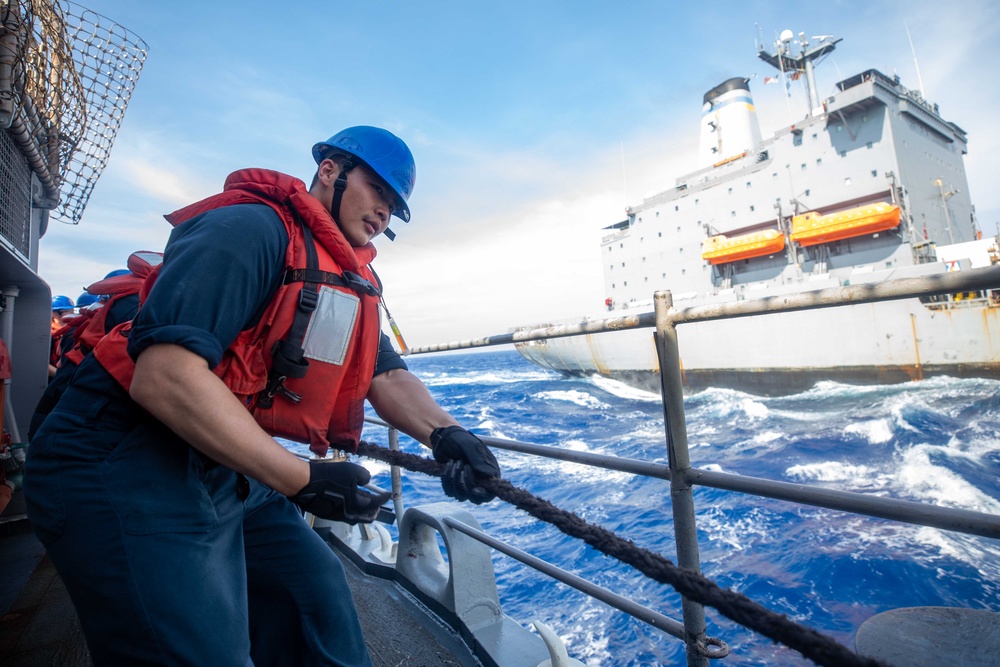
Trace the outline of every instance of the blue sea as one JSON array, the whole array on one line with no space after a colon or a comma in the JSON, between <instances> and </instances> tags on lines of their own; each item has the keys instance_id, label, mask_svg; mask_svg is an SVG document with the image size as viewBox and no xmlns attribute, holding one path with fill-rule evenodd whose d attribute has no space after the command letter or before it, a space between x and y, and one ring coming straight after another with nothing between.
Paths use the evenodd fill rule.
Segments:
<instances>
[{"instance_id":1,"label":"blue sea","mask_svg":"<svg viewBox=\"0 0 1000 667\"><path fill-rule=\"evenodd\" d=\"M695 467L1000 514L1000 381L939 378L899 385L857 386L823 382L800 394L782 397L763 397L726 389L708 389L684 398L692 463ZM953 606L1000 611L1000 541L705 488L696 488L695 499L703 573L717 582L852 647L860 623L879 612L906 606ZM513 350L409 357L410 368L426 383L437 400L466 427L479 434L603 454L667 463L662 408L659 396L601 378L571 378L533 366ZM563 638L571 656L591 666L624 667L686 664L682 642L495 552L493 559L504 612L527 627L539 619ZM521 487L676 562L667 481L496 450L505 478ZM680 597L667 585L653 582L626 566L500 502L469 507L489 534L680 621ZM737 625L708 608L708 634L725 640L732 650L724 665L812 665L801 655ZM403 482L406 506L444 500L437 480L409 473ZM390 486L386 465L364 460L380 486ZM364 439L385 445L385 431L369 426ZM402 437L403 450L425 454L429 451Z\"/></svg>"}]
</instances>

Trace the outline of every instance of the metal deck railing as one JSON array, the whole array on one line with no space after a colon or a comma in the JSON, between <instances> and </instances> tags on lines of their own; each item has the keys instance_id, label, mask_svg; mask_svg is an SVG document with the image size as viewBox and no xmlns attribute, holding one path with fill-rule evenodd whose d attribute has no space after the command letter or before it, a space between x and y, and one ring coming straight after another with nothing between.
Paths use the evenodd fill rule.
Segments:
<instances>
[{"instance_id":1,"label":"metal deck railing","mask_svg":"<svg viewBox=\"0 0 1000 667\"><path fill-rule=\"evenodd\" d=\"M1000 516L922 503L693 468L689 458L677 326L685 323L937 295L1000 289L1000 266L925 277L900 279L877 284L856 285L721 304L674 309L669 291L656 292L653 312L614 318L526 330L479 339L412 349L413 354L508 344L525 341L638 328L655 328L656 347L659 359L668 465L495 438L482 438L492 447L670 481L677 565L701 573L692 487L699 485L858 514L993 538L1000 538ZM463 524L449 520L448 525L489 546L673 636L687 640L687 664L692 667L707 667L709 659L723 657L718 640L707 638L704 606L682 597L683 622L675 621ZM392 475L397 514L403 512L399 494L399 470L394 468ZM390 446L398 447L397 435L390 427ZM389 426L376 419L369 422Z\"/></svg>"}]
</instances>

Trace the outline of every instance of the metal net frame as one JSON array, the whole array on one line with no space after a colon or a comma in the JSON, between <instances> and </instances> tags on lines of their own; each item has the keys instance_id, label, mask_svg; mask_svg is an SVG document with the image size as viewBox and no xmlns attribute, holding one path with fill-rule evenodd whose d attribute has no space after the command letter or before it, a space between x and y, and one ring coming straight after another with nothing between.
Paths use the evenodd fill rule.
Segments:
<instances>
[{"instance_id":1,"label":"metal net frame","mask_svg":"<svg viewBox=\"0 0 1000 667\"><path fill-rule=\"evenodd\" d=\"M9 132L43 187L34 202L37 207L50 209L52 219L78 224L94 187L105 166L149 48L141 38L107 18L67 0L0 0L0 126Z\"/></svg>"}]
</instances>

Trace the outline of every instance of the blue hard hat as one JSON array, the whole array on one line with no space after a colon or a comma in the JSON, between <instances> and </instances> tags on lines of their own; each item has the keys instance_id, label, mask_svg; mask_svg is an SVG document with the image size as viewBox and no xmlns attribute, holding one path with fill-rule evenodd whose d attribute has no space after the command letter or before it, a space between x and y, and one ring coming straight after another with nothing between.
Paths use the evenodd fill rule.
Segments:
<instances>
[{"instance_id":1,"label":"blue hard hat","mask_svg":"<svg viewBox=\"0 0 1000 667\"><path fill-rule=\"evenodd\" d=\"M72 310L75 306L73 300L64 295L57 295L52 297L52 311Z\"/></svg>"},{"instance_id":2,"label":"blue hard hat","mask_svg":"<svg viewBox=\"0 0 1000 667\"><path fill-rule=\"evenodd\" d=\"M406 202L412 192L415 182L415 164L412 154L404 142L393 134L384 129L368 126L354 126L341 131L326 141L315 144L312 149L314 159L318 165L332 153L341 152L358 158L379 175L397 194L399 201L393 214L408 223L410 216L410 212Z\"/></svg>"},{"instance_id":3,"label":"blue hard hat","mask_svg":"<svg viewBox=\"0 0 1000 667\"><path fill-rule=\"evenodd\" d=\"M76 306L81 309L94 303L98 302L100 299L99 295L90 294L89 292L83 292L76 301Z\"/></svg>"},{"instance_id":4,"label":"blue hard hat","mask_svg":"<svg viewBox=\"0 0 1000 667\"><path fill-rule=\"evenodd\" d=\"M106 279L122 275L129 274L132 272L128 269L118 269L110 272L103 278Z\"/></svg>"}]
</instances>

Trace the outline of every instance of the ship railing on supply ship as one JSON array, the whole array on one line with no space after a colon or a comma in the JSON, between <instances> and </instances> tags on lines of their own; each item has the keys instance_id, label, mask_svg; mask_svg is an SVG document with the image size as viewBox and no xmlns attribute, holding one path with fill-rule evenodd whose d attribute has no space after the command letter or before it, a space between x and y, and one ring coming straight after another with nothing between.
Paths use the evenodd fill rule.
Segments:
<instances>
[{"instance_id":1,"label":"ship railing on supply ship","mask_svg":"<svg viewBox=\"0 0 1000 667\"><path fill-rule=\"evenodd\" d=\"M493 438L483 438L492 447L661 479L670 481L677 565L700 574L693 488L698 485L985 537L1000 538L1000 516L930 504L694 468L689 457L677 328L678 324L936 295L971 293L1000 289L1000 266L944 274L832 288L766 298L674 309L669 290L655 293L653 312L574 324L524 330L478 339L412 349L413 354L475 348L635 328L654 328L661 378L668 465ZM707 637L704 605L682 596L682 622L672 620L494 539L477 530L456 527L465 534L687 642L687 665L707 667L709 658L723 657L727 650L723 641Z\"/></svg>"}]
</instances>

